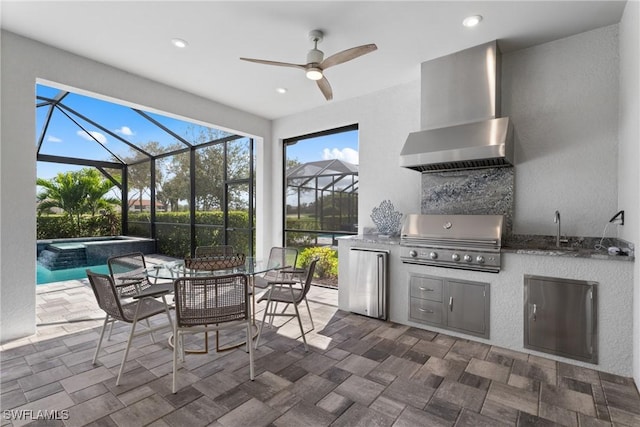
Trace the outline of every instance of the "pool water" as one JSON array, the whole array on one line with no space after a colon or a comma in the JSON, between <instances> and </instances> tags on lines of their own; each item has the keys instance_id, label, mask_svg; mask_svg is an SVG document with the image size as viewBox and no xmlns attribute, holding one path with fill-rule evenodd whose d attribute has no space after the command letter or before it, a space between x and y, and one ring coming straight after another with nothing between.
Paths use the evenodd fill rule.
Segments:
<instances>
[{"instance_id":1,"label":"pool water","mask_svg":"<svg viewBox=\"0 0 640 427\"><path fill-rule=\"evenodd\" d=\"M86 278L86 269L89 269L94 272L102 274L109 274L108 266L106 264L58 270L50 270L43 266L37 263L37 285L61 281L81 279Z\"/></svg>"}]
</instances>

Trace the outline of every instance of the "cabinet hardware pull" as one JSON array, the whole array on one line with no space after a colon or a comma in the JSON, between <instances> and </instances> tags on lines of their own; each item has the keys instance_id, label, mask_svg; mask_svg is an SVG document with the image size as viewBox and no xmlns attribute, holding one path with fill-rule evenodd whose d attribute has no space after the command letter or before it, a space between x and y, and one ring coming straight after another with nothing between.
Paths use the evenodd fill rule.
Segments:
<instances>
[{"instance_id":1,"label":"cabinet hardware pull","mask_svg":"<svg viewBox=\"0 0 640 427\"><path fill-rule=\"evenodd\" d=\"M537 305L535 304L533 304L533 321L536 321L537 313Z\"/></svg>"},{"instance_id":2,"label":"cabinet hardware pull","mask_svg":"<svg viewBox=\"0 0 640 427\"><path fill-rule=\"evenodd\" d=\"M449 301L449 307L450 311L453 311L453 297L450 296Z\"/></svg>"},{"instance_id":3,"label":"cabinet hardware pull","mask_svg":"<svg viewBox=\"0 0 640 427\"><path fill-rule=\"evenodd\" d=\"M419 290L424 291L430 291L430 292L434 291L434 289L421 287L420 286Z\"/></svg>"},{"instance_id":4,"label":"cabinet hardware pull","mask_svg":"<svg viewBox=\"0 0 640 427\"><path fill-rule=\"evenodd\" d=\"M432 310L425 309L419 308L417 309L421 312L432 314L435 312Z\"/></svg>"}]
</instances>

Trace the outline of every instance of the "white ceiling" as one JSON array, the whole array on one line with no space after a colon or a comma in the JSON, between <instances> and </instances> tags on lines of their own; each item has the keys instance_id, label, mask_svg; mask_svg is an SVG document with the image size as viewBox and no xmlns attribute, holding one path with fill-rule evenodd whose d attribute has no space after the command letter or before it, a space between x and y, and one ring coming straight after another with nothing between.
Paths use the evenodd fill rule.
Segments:
<instances>
[{"instance_id":1,"label":"white ceiling","mask_svg":"<svg viewBox=\"0 0 640 427\"><path fill-rule=\"evenodd\" d=\"M626 3L617 1L342 1L338 2L318 1L232 1L126 1L109 2L79 1L3 1L0 7L2 28L33 39L270 119L286 116L418 79L421 62L496 39L504 53L619 22ZM368 43L377 43L377 51L327 70L325 74L333 87L334 101L326 101L314 82L307 80L301 70L250 63L238 60L240 56L305 64L307 51L313 46L307 36L311 29L322 29L326 37L319 47L328 56L341 50ZM478 27L470 29L461 25L463 17L480 13L484 18ZM180 51L170 43L174 37L188 40L189 47ZM289 90L284 96L275 92L279 86Z\"/></svg>"}]
</instances>

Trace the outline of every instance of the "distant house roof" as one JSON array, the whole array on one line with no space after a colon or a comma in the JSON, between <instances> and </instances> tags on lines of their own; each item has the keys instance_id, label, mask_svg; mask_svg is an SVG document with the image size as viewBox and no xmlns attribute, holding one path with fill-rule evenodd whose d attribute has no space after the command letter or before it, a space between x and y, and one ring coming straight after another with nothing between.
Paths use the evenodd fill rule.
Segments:
<instances>
[{"instance_id":1,"label":"distant house roof","mask_svg":"<svg viewBox=\"0 0 640 427\"><path fill-rule=\"evenodd\" d=\"M147 199L136 199L134 200L130 200L128 204L130 208L131 207L135 206L150 207L151 205L151 201ZM160 207L164 208L165 204L161 202L157 201L156 202L156 207Z\"/></svg>"},{"instance_id":2,"label":"distant house roof","mask_svg":"<svg viewBox=\"0 0 640 427\"><path fill-rule=\"evenodd\" d=\"M355 164L336 159L326 160L310 162L298 165L288 170L286 175L287 181L287 185L292 187L328 189L332 188L336 191L357 191L358 175L359 166Z\"/></svg>"},{"instance_id":3,"label":"distant house roof","mask_svg":"<svg viewBox=\"0 0 640 427\"><path fill-rule=\"evenodd\" d=\"M307 178L319 176L344 175L357 175L358 173L359 166L355 164L336 159L329 160L324 160L305 163L294 167L287 171L287 178L293 179L298 178Z\"/></svg>"}]
</instances>

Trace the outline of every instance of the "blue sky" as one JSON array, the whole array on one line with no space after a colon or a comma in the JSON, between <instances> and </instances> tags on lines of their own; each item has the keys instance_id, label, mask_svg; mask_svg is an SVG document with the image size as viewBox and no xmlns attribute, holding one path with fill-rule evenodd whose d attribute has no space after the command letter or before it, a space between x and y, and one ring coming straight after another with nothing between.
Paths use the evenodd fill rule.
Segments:
<instances>
[{"instance_id":1,"label":"blue sky","mask_svg":"<svg viewBox=\"0 0 640 427\"><path fill-rule=\"evenodd\" d=\"M106 148L118 156L131 156L131 151L127 145L106 132L70 114L86 131L82 130L61 112L56 110L53 116L41 149L42 154L110 161L112 156ZM176 139L129 108L121 105L77 94L71 93L63 100L64 104L79 113L93 120L115 134L133 143L144 143L150 141L158 141L164 148L177 143ZM358 131L352 131L304 140L298 144L288 147L288 156L304 162L336 158L358 164ZM195 142L191 135L206 127L157 114L148 113L153 118L189 141ZM81 166L66 165L38 162L37 177L49 179L61 171L81 169ZM36 108L36 138L38 138L46 118L48 107ZM58 94L59 89L37 84L37 95L52 98Z\"/></svg>"},{"instance_id":2,"label":"blue sky","mask_svg":"<svg viewBox=\"0 0 640 427\"><path fill-rule=\"evenodd\" d=\"M302 140L296 144L287 147L287 158L296 158L299 162L304 163L312 161L325 160L337 158L355 164L359 164L358 149L358 130L344 132Z\"/></svg>"}]
</instances>

